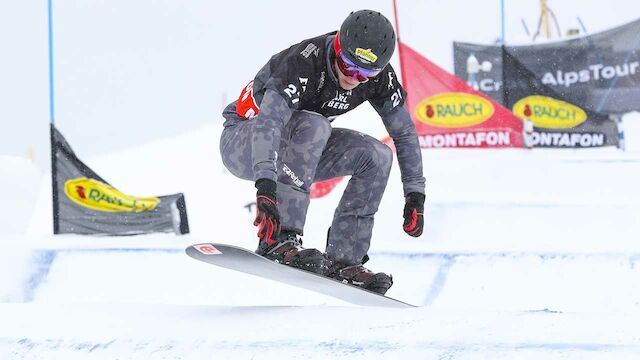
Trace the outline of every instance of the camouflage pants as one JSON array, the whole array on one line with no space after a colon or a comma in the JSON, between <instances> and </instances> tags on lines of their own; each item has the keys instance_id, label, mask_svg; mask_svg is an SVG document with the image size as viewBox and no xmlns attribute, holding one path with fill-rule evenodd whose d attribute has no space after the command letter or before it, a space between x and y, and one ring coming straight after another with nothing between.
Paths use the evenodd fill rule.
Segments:
<instances>
[{"instance_id":1,"label":"camouflage pants","mask_svg":"<svg viewBox=\"0 0 640 360\"><path fill-rule=\"evenodd\" d=\"M309 202L309 190L312 183L342 176L352 176L335 212L330 232L328 236L326 253L329 258L352 264L359 263L369 249L374 219L388 180L392 161L392 151L377 139L353 130L337 128L332 129L329 120L317 113L295 110L281 137L281 143L277 161L277 196L282 228L296 231L302 235ZM221 138L220 146L223 163L232 174L243 179L253 180L251 139L255 120L227 122Z\"/></svg>"}]
</instances>

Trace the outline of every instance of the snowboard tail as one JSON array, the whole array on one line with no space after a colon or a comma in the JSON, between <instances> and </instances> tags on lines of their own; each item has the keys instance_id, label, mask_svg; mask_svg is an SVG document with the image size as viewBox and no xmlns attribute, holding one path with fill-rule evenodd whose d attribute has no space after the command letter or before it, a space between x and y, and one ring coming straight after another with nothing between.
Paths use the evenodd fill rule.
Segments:
<instances>
[{"instance_id":1,"label":"snowboard tail","mask_svg":"<svg viewBox=\"0 0 640 360\"><path fill-rule=\"evenodd\" d=\"M340 299L356 305L401 308L411 308L415 306L374 292L313 273L277 263L256 254L252 251L231 245L210 243L194 244L186 248L186 254L193 258L210 264L280 282Z\"/></svg>"}]
</instances>

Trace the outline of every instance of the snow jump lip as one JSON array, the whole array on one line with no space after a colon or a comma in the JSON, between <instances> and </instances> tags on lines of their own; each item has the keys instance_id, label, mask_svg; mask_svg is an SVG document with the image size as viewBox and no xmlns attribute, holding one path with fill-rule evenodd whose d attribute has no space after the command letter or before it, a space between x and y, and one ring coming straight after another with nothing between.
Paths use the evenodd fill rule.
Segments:
<instances>
[{"instance_id":1,"label":"snow jump lip","mask_svg":"<svg viewBox=\"0 0 640 360\"><path fill-rule=\"evenodd\" d=\"M363 289L312 273L287 266L281 266L248 250L230 245L210 243L203 243L190 246L185 249L186 254L195 259L214 265L298 287L318 293L334 297L356 305L365 306L395 308L416 308L416 306Z\"/></svg>"}]
</instances>

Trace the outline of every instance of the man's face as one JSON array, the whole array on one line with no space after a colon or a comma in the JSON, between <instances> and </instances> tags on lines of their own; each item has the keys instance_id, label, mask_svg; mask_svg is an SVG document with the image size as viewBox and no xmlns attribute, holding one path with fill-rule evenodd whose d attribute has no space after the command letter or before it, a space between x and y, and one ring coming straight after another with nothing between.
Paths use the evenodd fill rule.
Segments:
<instances>
[{"instance_id":1,"label":"man's face","mask_svg":"<svg viewBox=\"0 0 640 360\"><path fill-rule=\"evenodd\" d=\"M337 76L339 83L340 87L345 90L352 90L362 83L365 83L370 79L366 78L362 81L358 80L357 78L344 75L339 68L336 61L333 62L334 70Z\"/></svg>"}]
</instances>

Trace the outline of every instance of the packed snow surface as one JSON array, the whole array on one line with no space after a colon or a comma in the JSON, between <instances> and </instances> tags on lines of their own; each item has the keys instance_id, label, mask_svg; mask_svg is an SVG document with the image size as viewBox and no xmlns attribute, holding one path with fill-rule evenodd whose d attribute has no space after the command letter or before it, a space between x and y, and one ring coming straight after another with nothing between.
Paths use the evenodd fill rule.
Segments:
<instances>
[{"instance_id":1,"label":"packed snow surface","mask_svg":"<svg viewBox=\"0 0 640 360\"><path fill-rule=\"evenodd\" d=\"M640 353L640 248L636 235L640 232L640 154L609 149L589 151L517 150L427 150L423 152L427 185L426 233L417 240L401 232L403 198L399 170L395 165L377 218L368 267L393 274L395 283L387 295L420 306L409 310L358 307L320 294L201 263L184 255L184 247L196 242L222 242L253 249L256 244L252 215L244 206L254 197L253 184L236 179L222 168L216 146L221 128L219 122L186 134L85 160L93 169L125 193L140 196L185 192L192 234L184 236L165 234L129 237L51 236L50 174L43 175L24 162L9 157L1 158L3 182L28 185L28 191L3 192L4 201L17 204L27 193L33 204L15 211L5 208L3 218L27 225L20 228L4 226L0 280L0 358L16 359L157 358L327 358L540 359L609 359L636 358ZM327 197L312 201L304 239L306 246L324 249L325 235L346 179Z\"/></svg>"}]
</instances>

